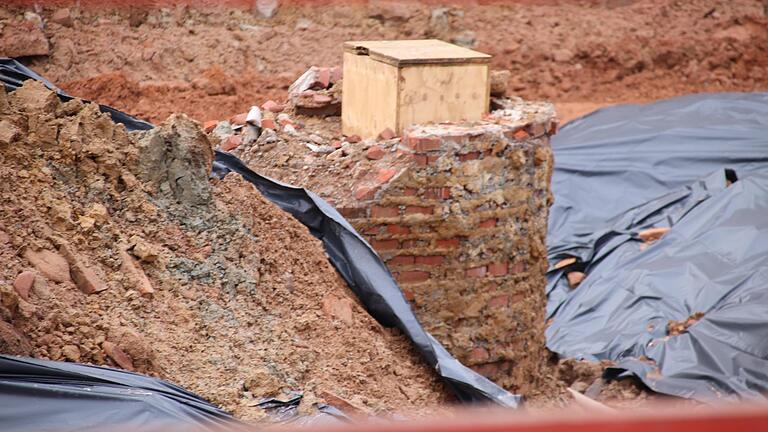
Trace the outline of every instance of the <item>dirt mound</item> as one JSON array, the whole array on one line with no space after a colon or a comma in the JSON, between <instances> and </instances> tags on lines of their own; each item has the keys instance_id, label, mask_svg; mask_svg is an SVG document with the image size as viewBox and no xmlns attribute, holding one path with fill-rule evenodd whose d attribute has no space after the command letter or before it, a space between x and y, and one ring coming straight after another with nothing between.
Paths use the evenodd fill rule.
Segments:
<instances>
[{"instance_id":1,"label":"dirt mound","mask_svg":"<svg viewBox=\"0 0 768 432\"><path fill-rule=\"evenodd\" d=\"M366 313L328 262L321 245L303 226L269 202L239 176L229 175L221 181L209 181L212 147L196 122L178 114L154 130L130 134L98 111L97 106L74 100L63 104L39 83L29 82L9 96L0 90L0 215L0 305L0 350L42 358L100 364L134 370L174 381L245 419L259 419L264 413L254 405L262 397L287 395L290 391L304 391L302 410L312 410L312 403L340 397L371 413L418 412L448 400L444 387L418 357L406 339L383 328Z\"/></svg>"},{"instance_id":2,"label":"dirt mound","mask_svg":"<svg viewBox=\"0 0 768 432\"><path fill-rule=\"evenodd\" d=\"M480 2L430 2L403 0L382 2L282 2L275 16L268 20L249 8L186 6L146 9L118 9L71 8L73 25L67 26L53 21L54 6L44 6L45 31L50 43L50 55L27 60L36 70L74 94L107 102L96 89L83 93L68 81L89 79L119 70L131 80L147 87L138 102L121 101L118 107L153 121L163 121L171 112L184 112L199 120L223 119L275 97L273 85L285 85L312 65L341 65L341 43L351 40L414 39L434 37L470 46L493 55L493 67L511 70L509 88L524 99L569 102L567 116L579 115L599 104L644 101L701 91L755 91L768 89L768 22L761 2L753 0L532 1ZM212 95L190 89L179 90L175 82L191 86L206 70L218 66L235 81L236 95ZM28 9L8 7L6 23L19 20ZM228 105L233 98L239 98L239 106Z\"/></svg>"},{"instance_id":3,"label":"dirt mound","mask_svg":"<svg viewBox=\"0 0 768 432\"><path fill-rule=\"evenodd\" d=\"M152 123L160 123L175 113L183 112L200 121L211 118L216 119L226 119L254 104L253 94L257 94L262 97L278 100L283 99L290 80L288 76L266 77L250 73L234 77L229 75L221 67L215 66L204 71L190 82L184 81L163 81L151 80L139 82L129 78L122 72L112 72L93 76L83 79L63 82L60 87L71 94L117 108Z\"/></svg>"}]
</instances>

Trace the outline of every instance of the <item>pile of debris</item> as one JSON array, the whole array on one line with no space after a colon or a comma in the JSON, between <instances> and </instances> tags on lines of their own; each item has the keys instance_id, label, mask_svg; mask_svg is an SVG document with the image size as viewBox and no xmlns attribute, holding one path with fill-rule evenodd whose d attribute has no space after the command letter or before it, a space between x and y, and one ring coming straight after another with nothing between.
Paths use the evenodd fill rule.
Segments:
<instances>
[{"instance_id":1,"label":"pile of debris","mask_svg":"<svg viewBox=\"0 0 768 432\"><path fill-rule=\"evenodd\" d=\"M264 199L252 186L234 173L219 181L208 179L213 157L212 145L197 123L182 115L175 115L151 131L130 133L99 112L97 106L76 100L64 103L39 83L31 81L9 95L0 90L0 213L0 258L6 264L0 271L0 351L39 358L114 366L164 378L195 392L246 420L262 419L264 411L257 406L264 397L289 398L304 394L299 410L310 413L316 403L345 404L363 413L422 412L449 399L442 385L416 354L407 339L381 326L366 313L327 260L321 244L297 221Z\"/></svg>"}]
</instances>

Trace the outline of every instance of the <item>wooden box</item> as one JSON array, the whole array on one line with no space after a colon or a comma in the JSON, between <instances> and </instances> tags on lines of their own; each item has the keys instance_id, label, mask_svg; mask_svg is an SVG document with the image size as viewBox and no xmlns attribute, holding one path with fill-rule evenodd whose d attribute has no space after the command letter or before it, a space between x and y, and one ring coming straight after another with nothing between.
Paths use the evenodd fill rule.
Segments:
<instances>
[{"instance_id":1,"label":"wooden box","mask_svg":"<svg viewBox=\"0 0 768 432\"><path fill-rule=\"evenodd\" d=\"M470 120L479 120L489 109L489 55L437 40L400 40L396 41L354 41L344 43L342 103L342 130L345 135L358 135L363 138L375 137L388 128L399 136L408 125L432 122Z\"/></svg>"}]
</instances>

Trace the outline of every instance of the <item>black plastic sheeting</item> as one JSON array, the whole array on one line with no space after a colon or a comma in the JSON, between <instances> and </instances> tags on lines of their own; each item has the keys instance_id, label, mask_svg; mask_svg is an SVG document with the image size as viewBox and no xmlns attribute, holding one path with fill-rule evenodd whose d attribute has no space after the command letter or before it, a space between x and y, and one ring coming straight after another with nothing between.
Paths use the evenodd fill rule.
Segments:
<instances>
[{"instance_id":1,"label":"black plastic sheeting","mask_svg":"<svg viewBox=\"0 0 768 432\"><path fill-rule=\"evenodd\" d=\"M238 429L244 426L228 414L195 395L177 386L163 381L137 374L113 369L69 363L22 358L0 355L0 424L5 431L95 431L114 430L127 427L133 430L167 430L172 427L184 427L195 430L204 429L219 429L223 426Z\"/></svg>"},{"instance_id":2,"label":"black plastic sheeting","mask_svg":"<svg viewBox=\"0 0 768 432\"><path fill-rule=\"evenodd\" d=\"M550 265L570 256L579 260L568 268L548 271L548 317L553 320L547 331L548 348L564 357L616 361L615 373L636 375L654 391L705 401L747 398L763 399L768 389L768 93L690 95L643 106L631 105L603 109L565 125L552 141L555 159L552 187L555 199L549 218L548 246ZM636 233L650 227L670 227L670 231L655 243L643 249ZM668 336L667 325L670 320L682 321L700 311L705 315L680 335ZM588 275L573 291L567 286L566 271L582 271Z\"/></svg>"},{"instance_id":3,"label":"black plastic sheeting","mask_svg":"<svg viewBox=\"0 0 768 432\"><path fill-rule=\"evenodd\" d=\"M257 174L232 155L217 151L214 166L214 175L223 176L230 172L238 173L254 185L266 198L296 218L309 229L312 234L321 240L331 262L374 318L386 327L397 327L411 339L426 361L446 382L458 399L464 402L490 402L506 407L518 407L522 401L521 397L510 393L462 364L448 353L446 349L423 329L388 269L370 246L333 207L311 191L291 186ZM71 98L46 80L14 60L0 58L0 79L10 91L16 88L26 79L40 80L66 100ZM102 111L110 114L115 122L124 124L129 131L150 129L152 125L105 106L101 106ZM320 413L339 418L331 407L321 407ZM0 407L7 395L0 393ZM292 405L286 402L284 407L288 408ZM0 374L4 366L0 364Z\"/></svg>"}]
</instances>

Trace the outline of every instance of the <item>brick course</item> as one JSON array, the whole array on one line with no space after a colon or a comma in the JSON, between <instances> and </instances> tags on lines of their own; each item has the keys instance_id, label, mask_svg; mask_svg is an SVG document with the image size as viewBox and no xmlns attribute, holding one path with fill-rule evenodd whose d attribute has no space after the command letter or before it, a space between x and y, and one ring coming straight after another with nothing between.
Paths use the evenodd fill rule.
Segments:
<instances>
[{"instance_id":1,"label":"brick course","mask_svg":"<svg viewBox=\"0 0 768 432\"><path fill-rule=\"evenodd\" d=\"M506 125L501 121L414 126L404 131L397 158L407 165L372 194L358 201L368 213L355 212L350 222L369 239L395 276L424 326L458 358L503 386L516 391L525 391L536 385L530 378L540 374L546 355L543 332L544 328L546 249L545 244L546 224L551 196L549 189L552 161L548 134L557 129L550 114L538 116L533 122Z\"/></svg>"}]
</instances>

